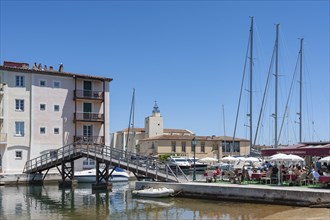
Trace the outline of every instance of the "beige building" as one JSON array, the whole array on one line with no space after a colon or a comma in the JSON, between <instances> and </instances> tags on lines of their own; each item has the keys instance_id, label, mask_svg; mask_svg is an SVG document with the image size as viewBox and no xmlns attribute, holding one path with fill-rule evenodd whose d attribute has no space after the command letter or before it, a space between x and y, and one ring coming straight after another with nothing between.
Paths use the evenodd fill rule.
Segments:
<instances>
[{"instance_id":1,"label":"beige building","mask_svg":"<svg viewBox=\"0 0 330 220\"><path fill-rule=\"evenodd\" d=\"M108 145L110 144L109 131L109 84L112 80L111 78L99 77L87 75L64 72L62 64L58 71L52 68L35 64L31 69L28 63L6 62L0 68L0 173L22 173L26 161L46 153L50 154L54 150L76 141L81 140ZM76 164L82 166L81 161Z\"/></svg>"},{"instance_id":2,"label":"beige building","mask_svg":"<svg viewBox=\"0 0 330 220\"><path fill-rule=\"evenodd\" d=\"M146 156L155 156L169 154L174 154L192 157L194 152L191 141L195 136L196 142L196 152L195 156L199 158L210 157L216 158L218 159L230 155L248 155L250 152L249 141L245 139L241 139L237 138L233 141L232 137L216 136L197 136L192 132L186 129L163 129L163 120L156 102L151 116L145 118L145 128L129 128L112 134L112 140L111 145L117 148L122 149L142 154Z\"/></svg>"}]
</instances>

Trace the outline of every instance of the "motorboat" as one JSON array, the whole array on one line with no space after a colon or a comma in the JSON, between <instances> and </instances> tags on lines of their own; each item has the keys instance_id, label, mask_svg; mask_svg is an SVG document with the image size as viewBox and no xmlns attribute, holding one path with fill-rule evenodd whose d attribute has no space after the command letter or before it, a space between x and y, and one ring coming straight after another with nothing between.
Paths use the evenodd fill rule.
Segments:
<instances>
[{"instance_id":1,"label":"motorboat","mask_svg":"<svg viewBox=\"0 0 330 220\"><path fill-rule=\"evenodd\" d=\"M171 156L168 159L168 164L170 167L170 168L175 170L178 167L184 171L190 170L191 166L191 165L187 159L183 157Z\"/></svg>"},{"instance_id":2,"label":"motorboat","mask_svg":"<svg viewBox=\"0 0 330 220\"><path fill-rule=\"evenodd\" d=\"M96 181L96 169L90 169L88 170L78 171L74 173L74 180L75 178L78 182L79 183L95 183ZM109 181L112 182L127 182L129 178L129 177L128 173L124 170L118 167L116 167L113 171L110 168L110 173L112 172L111 176L109 177Z\"/></svg>"},{"instance_id":3,"label":"motorboat","mask_svg":"<svg viewBox=\"0 0 330 220\"><path fill-rule=\"evenodd\" d=\"M187 158L187 160L190 164L192 169L194 169L195 166L195 170L198 171L205 171L207 168L208 164L206 163L202 163L198 161L199 159L195 157L196 158L190 157L191 158Z\"/></svg>"},{"instance_id":4,"label":"motorboat","mask_svg":"<svg viewBox=\"0 0 330 220\"><path fill-rule=\"evenodd\" d=\"M132 191L132 195L142 197L148 197L155 198L168 197L175 192L173 191L175 190L164 187L161 187L163 188L150 188L139 190L134 190Z\"/></svg>"}]
</instances>

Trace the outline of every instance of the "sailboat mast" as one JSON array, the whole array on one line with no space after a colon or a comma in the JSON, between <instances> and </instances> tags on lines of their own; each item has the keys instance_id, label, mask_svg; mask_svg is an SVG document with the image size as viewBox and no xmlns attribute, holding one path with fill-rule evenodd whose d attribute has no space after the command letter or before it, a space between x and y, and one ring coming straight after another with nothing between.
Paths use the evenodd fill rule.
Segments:
<instances>
[{"instance_id":1,"label":"sailboat mast","mask_svg":"<svg viewBox=\"0 0 330 220\"><path fill-rule=\"evenodd\" d=\"M299 119L299 141L301 144L302 140L302 61L303 45L303 40L305 39L301 38L300 41L300 102Z\"/></svg>"},{"instance_id":2,"label":"sailboat mast","mask_svg":"<svg viewBox=\"0 0 330 220\"><path fill-rule=\"evenodd\" d=\"M222 105L223 119L223 126L224 132L224 136L226 136L225 122L225 118L224 105Z\"/></svg>"},{"instance_id":3,"label":"sailboat mast","mask_svg":"<svg viewBox=\"0 0 330 220\"><path fill-rule=\"evenodd\" d=\"M252 117L253 116L252 111L252 103L253 105L252 100L253 102L252 96L253 76L252 78L253 70L253 15L251 18L250 36L250 112L249 116L250 124L249 129L250 127L250 148L254 147L253 146L253 139L252 141L253 136Z\"/></svg>"},{"instance_id":4,"label":"sailboat mast","mask_svg":"<svg viewBox=\"0 0 330 220\"><path fill-rule=\"evenodd\" d=\"M133 88L133 93L132 97L130 113L128 127L128 132L126 138L125 148L124 150L128 151L128 144L130 143L128 143L130 139L129 140L130 130L131 126L133 126L133 135L134 133L134 110L135 94L135 88ZM133 119L133 124L132 121L132 117ZM130 151L133 149L129 149ZM134 141L133 139L132 142Z\"/></svg>"},{"instance_id":5,"label":"sailboat mast","mask_svg":"<svg viewBox=\"0 0 330 220\"><path fill-rule=\"evenodd\" d=\"M276 24L276 43L275 41L276 49L276 53L275 60L276 58L275 67L275 112L274 116L275 122L275 143L274 148L276 149L278 146L277 130L278 124L278 116L277 118L278 112L278 40L279 24Z\"/></svg>"}]
</instances>

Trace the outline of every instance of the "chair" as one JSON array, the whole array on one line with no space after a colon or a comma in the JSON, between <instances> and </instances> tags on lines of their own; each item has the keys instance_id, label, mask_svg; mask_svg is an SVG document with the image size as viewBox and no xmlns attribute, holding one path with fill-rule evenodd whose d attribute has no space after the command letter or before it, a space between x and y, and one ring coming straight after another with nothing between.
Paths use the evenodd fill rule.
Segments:
<instances>
[{"instance_id":1,"label":"chair","mask_svg":"<svg viewBox=\"0 0 330 220\"><path fill-rule=\"evenodd\" d=\"M260 178L260 183L261 181L265 181L265 184L267 184L268 180L271 185L271 179L272 181L271 177L272 173L271 172L267 172L266 175L266 176Z\"/></svg>"},{"instance_id":2,"label":"chair","mask_svg":"<svg viewBox=\"0 0 330 220\"><path fill-rule=\"evenodd\" d=\"M230 171L226 170L222 172L224 173L222 179L225 180L230 180Z\"/></svg>"},{"instance_id":3,"label":"chair","mask_svg":"<svg viewBox=\"0 0 330 220\"><path fill-rule=\"evenodd\" d=\"M233 183L235 182L235 173L232 171L228 171L227 176L228 174L229 181Z\"/></svg>"},{"instance_id":4,"label":"chair","mask_svg":"<svg viewBox=\"0 0 330 220\"><path fill-rule=\"evenodd\" d=\"M298 177L299 179L299 183L301 186L303 182L306 186L307 184L308 178L307 173L303 173Z\"/></svg>"},{"instance_id":5,"label":"chair","mask_svg":"<svg viewBox=\"0 0 330 220\"><path fill-rule=\"evenodd\" d=\"M308 180L307 178L308 183L310 183L314 185L319 183L318 179L315 178L313 174L314 173L310 173L308 176Z\"/></svg>"},{"instance_id":6,"label":"chair","mask_svg":"<svg viewBox=\"0 0 330 220\"><path fill-rule=\"evenodd\" d=\"M212 182L213 180L213 171L211 170L207 170L205 173L206 178L206 182Z\"/></svg>"},{"instance_id":7,"label":"chair","mask_svg":"<svg viewBox=\"0 0 330 220\"><path fill-rule=\"evenodd\" d=\"M252 170L248 170L248 177L249 177L248 181L251 182L252 182L252 175L253 171Z\"/></svg>"}]
</instances>

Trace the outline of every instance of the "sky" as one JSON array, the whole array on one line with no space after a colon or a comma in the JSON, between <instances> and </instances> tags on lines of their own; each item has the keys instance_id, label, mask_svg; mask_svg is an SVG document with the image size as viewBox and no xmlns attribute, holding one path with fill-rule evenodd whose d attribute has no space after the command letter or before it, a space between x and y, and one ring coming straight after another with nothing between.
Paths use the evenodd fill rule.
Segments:
<instances>
[{"instance_id":1,"label":"sky","mask_svg":"<svg viewBox=\"0 0 330 220\"><path fill-rule=\"evenodd\" d=\"M0 62L7 61L27 62L31 66L34 62L57 68L63 62L64 71L114 78L110 85L110 131L114 132L128 127L133 89L135 87L135 114L134 127L144 127L144 119L151 115L156 100L166 128L188 129L200 136L222 135L233 136L243 73L250 31L251 16L254 17L253 40L253 114L253 133L255 133L266 79L270 69L271 79L262 121L259 131L258 144L270 145L274 143L274 120L271 116L274 112L274 70L270 66L275 40L276 24L280 24L279 33L279 88L278 127L282 124L283 116L292 80L293 87L283 128L280 144L298 143L299 81L295 68L300 45L300 38L304 38L303 45L303 109L302 113L303 141L330 141L330 114L329 19L329 1L206 1L124 1L12 1L0 0ZM249 72L245 72L242 94L241 107L238 115L236 137L249 138L248 117L249 101Z\"/></svg>"}]
</instances>

